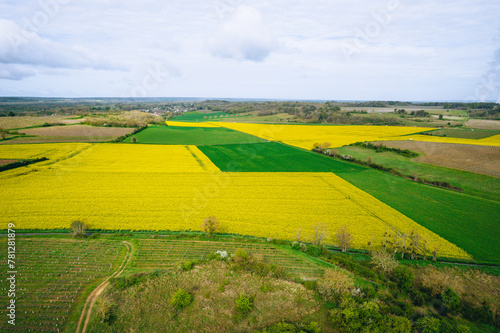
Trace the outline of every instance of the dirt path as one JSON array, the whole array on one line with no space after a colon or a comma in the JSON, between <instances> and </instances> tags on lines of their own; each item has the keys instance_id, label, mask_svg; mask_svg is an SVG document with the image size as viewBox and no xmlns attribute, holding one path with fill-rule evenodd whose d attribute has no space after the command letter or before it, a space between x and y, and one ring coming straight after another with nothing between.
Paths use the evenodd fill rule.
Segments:
<instances>
[{"instance_id":1,"label":"dirt path","mask_svg":"<svg viewBox=\"0 0 500 333\"><path fill-rule=\"evenodd\" d=\"M126 246L128 251L123 260L119 268L96 288L92 292L88 297L85 304L80 317L76 331L76 333L85 333L91 316L92 309L98 297L105 289L109 285L109 281L111 278L120 276L121 274L129 263L132 257L132 251L133 247L132 244L126 241L122 241ZM84 322L83 327L80 331L83 322Z\"/></svg>"}]
</instances>

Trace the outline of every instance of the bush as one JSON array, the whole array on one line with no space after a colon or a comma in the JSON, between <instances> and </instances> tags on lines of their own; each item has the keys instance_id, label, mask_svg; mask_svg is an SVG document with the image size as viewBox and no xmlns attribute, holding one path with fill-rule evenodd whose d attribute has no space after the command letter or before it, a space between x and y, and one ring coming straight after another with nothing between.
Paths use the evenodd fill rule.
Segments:
<instances>
[{"instance_id":1,"label":"bush","mask_svg":"<svg viewBox=\"0 0 500 333\"><path fill-rule=\"evenodd\" d=\"M318 281L318 287L317 285L318 292L325 300L335 302L343 295L351 292L354 287L354 283L351 277L348 273L344 272L339 269L327 269L323 277Z\"/></svg>"},{"instance_id":2,"label":"bush","mask_svg":"<svg viewBox=\"0 0 500 333\"><path fill-rule=\"evenodd\" d=\"M303 283L304 287L309 290L316 290L318 285L318 281L316 280L304 280Z\"/></svg>"},{"instance_id":3,"label":"bush","mask_svg":"<svg viewBox=\"0 0 500 333\"><path fill-rule=\"evenodd\" d=\"M397 268L399 264L398 262L394 257L394 255L384 250L379 250L381 251L376 251L372 253L372 260L375 266L381 269L385 273L389 273L393 272L395 268Z\"/></svg>"},{"instance_id":4,"label":"bush","mask_svg":"<svg viewBox=\"0 0 500 333\"><path fill-rule=\"evenodd\" d=\"M321 248L317 246L311 245L312 246L308 246L306 252L307 254L314 257L318 257L321 256Z\"/></svg>"},{"instance_id":5,"label":"bush","mask_svg":"<svg viewBox=\"0 0 500 333\"><path fill-rule=\"evenodd\" d=\"M193 302L193 296L187 292L182 289L178 289L173 295L170 300L170 303L179 309L185 308Z\"/></svg>"},{"instance_id":6,"label":"bush","mask_svg":"<svg viewBox=\"0 0 500 333\"><path fill-rule=\"evenodd\" d=\"M300 250L305 253L307 250L308 246L306 244L302 243L300 243Z\"/></svg>"},{"instance_id":7,"label":"bush","mask_svg":"<svg viewBox=\"0 0 500 333\"><path fill-rule=\"evenodd\" d=\"M188 271L192 269L195 265L199 263L199 261L197 260L191 260L187 261L182 261L177 263L176 268L179 270L184 271Z\"/></svg>"},{"instance_id":8,"label":"bush","mask_svg":"<svg viewBox=\"0 0 500 333\"><path fill-rule=\"evenodd\" d=\"M300 243L298 242L292 242L291 245L292 249L296 250L300 250Z\"/></svg>"},{"instance_id":9,"label":"bush","mask_svg":"<svg viewBox=\"0 0 500 333\"><path fill-rule=\"evenodd\" d=\"M457 309L460 305L460 299L458 294L452 289L448 287L442 294L441 296L443 303L447 309L452 311Z\"/></svg>"},{"instance_id":10,"label":"bush","mask_svg":"<svg viewBox=\"0 0 500 333\"><path fill-rule=\"evenodd\" d=\"M426 317L419 319L416 323L417 329L418 329L420 333L439 333L440 331L440 323L439 319L434 318L430 317Z\"/></svg>"},{"instance_id":11,"label":"bush","mask_svg":"<svg viewBox=\"0 0 500 333\"><path fill-rule=\"evenodd\" d=\"M248 260L249 259L249 255L248 254L244 249L238 248L235 252L233 259L234 257L235 262L243 262Z\"/></svg>"},{"instance_id":12,"label":"bush","mask_svg":"<svg viewBox=\"0 0 500 333\"><path fill-rule=\"evenodd\" d=\"M73 236L77 238L81 238L85 237L85 232L87 228L87 225L83 222L78 220L73 222L72 221L71 228Z\"/></svg>"},{"instance_id":13,"label":"bush","mask_svg":"<svg viewBox=\"0 0 500 333\"><path fill-rule=\"evenodd\" d=\"M217 218L214 216L210 216L206 218L205 219L202 224L202 228L209 238L212 237L213 234L218 231L219 227L219 223Z\"/></svg>"},{"instance_id":14,"label":"bush","mask_svg":"<svg viewBox=\"0 0 500 333\"><path fill-rule=\"evenodd\" d=\"M411 298L414 305L417 306L422 306L425 302L425 296L422 292L418 291L413 291L410 295Z\"/></svg>"},{"instance_id":15,"label":"bush","mask_svg":"<svg viewBox=\"0 0 500 333\"><path fill-rule=\"evenodd\" d=\"M253 303L254 297L252 297L248 295L242 293L236 300L235 298L236 307L239 312L243 314L246 314L250 312L253 308Z\"/></svg>"},{"instance_id":16,"label":"bush","mask_svg":"<svg viewBox=\"0 0 500 333\"><path fill-rule=\"evenodd\" d=\"M404 265L401 265L394 269L393 275L398 285L403 291L409 292L411 291L414 278L414 274L412 268L409 267Z\"/></svg>"},{"instance_id":17,"label":"bush","mask_svg":"<svg viewBox=\"0 0 500 333\"><path fill-rule=\"evenodd\" d=\"M287 323L283 321L281 322L266 328L261 331L256 330L254 333L320 333L321 331L317 322L312 322L308 325L301 324L297 325L298 324Z\"/></svg>"}]
</instances>

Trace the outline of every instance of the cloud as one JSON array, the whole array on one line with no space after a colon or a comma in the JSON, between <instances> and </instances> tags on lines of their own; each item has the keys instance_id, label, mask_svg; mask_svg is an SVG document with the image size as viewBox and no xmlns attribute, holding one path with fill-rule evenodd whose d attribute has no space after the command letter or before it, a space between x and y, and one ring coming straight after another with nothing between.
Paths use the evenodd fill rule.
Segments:
<instances>
[{"instance_id":1,"label":"cloud","mask_svg":"<svg viewBox=\"0 0 500 333\"><path fill-rule=\"evenodd\" d=\"M0 62L1 66L0 78L15 80L19 80L29 76L35 75L33 68L47 67L52 68L81 69L87 68L98 69L120 69L120 67L104 59L100 59L90 53L87 49L80 46L69 46L40 37L37 33L26 30L10 20L0 19ZM28 66L32 69L22 69L20 65L24 67Z\"/></svg>"},{"instance_id":2,"label":"cloud","mask_svg":"<svg viewBox=\"0 0 500 333\"><path fill-rule=\"evenodd\" d=\"M212 55L224 58L229 58L239 60L248 60L256 62L262 62L273 50L276 43L272 34L266 25L260 12L252 7L242 5L237 8L229 19L225 20L216 32L208 40L209 49Z\"/></svg>"}]
</instances>

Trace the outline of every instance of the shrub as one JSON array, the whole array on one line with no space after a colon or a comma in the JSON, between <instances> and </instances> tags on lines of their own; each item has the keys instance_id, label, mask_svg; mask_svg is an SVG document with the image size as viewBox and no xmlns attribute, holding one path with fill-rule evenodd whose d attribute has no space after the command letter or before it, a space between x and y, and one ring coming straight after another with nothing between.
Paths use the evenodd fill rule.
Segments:
<instances>
[{"instance_id":1,"label":"shrub","mask_svg":"<svg viewBox=\"0 0 500 333\"><path fill-rule=\"evenodd\" d=\"M439 333L440 331L440 323L439 319L434 318L430 317L426 317L419 319L416 323L417 329L422 333Z\"/></svg>"},{"instance_id":2,"label":"shrub","mask_svg":"<svg viewBox=\"0 0 500 333\"><path fill-rule=\"evenodd\" d=\"M198 265L198 260L190 260L188 261L181 261L177 263L176 268L179 270L184 271L188 271L192 269L197 263Z\"/></svg>"},{"instance_id":3,"label":"shrub","mask_svg":"<svg viewBox=\"0 0 500 333\"><path fill-rule=\"evenodd\" d=\"M307 254L314 257L317 257L321 256L321 248L317 246L311 245L312 246L308 246L306 252Z\"/></svg>"},{"instance_id":4,"label":"shrub","mask_svg":"<svg viewBox=\"0 0 500 333\"><path fill-rule=\"evenodd\" d=\"M296 250L300 250L300 243L298 242L292 242L291 245L292 249Z\"/></svg>"},{"instance_id":5,"label":"shrub","mask_svg":"<svg viewBox=\"0 0 500 333\"><path fill-rule=\"evenodd\" d=\"M191 304L193 300L193 296L184 290L182 289L178 289L173 295L170 300L170 303L176 307L176 308L181 309L186 307Z\"/></svg>"},{"instance_id":6,"label":"shrub","mask_svg":"<svg viewBox=\"0 0 500 333\"><path fill-rule=\"evenodd\" d=\"M235 262L243 262L248 260L249 259L249 255L248 254L244 249L238 248L235 252L233 259L234 257Z\"/></svg>"},{"instance_id":7,"label":"shrub","mask_svg":"<svg viewBox=\"0 0 500 333\"><path fill-rule=\"evenodd\" d=\"M304 280L303 283L304 287L309 290L316 290L318 285L318 281L316 280Z\"/></svg>"},{"instance_id":8,"label":"shrub","mask_svg":"<svg viewBox=\"0 0 500 333\"><path fill-rule=\"evenodd\" d=\"M403 290L407 292L410 292L412 287L414 276L413 270L409 267L404 265L401 265L394 269L393 275L399 287Z\"/></svg>"},{"instance_id":9,"label":"shrub","mask_svg":"<svg viewBox=\"0 0 500 333\"><path fill-rule=\"evenodd\" d=\"M327 269L323 277L318 281L318 293L324 298L328 301L337 301L343 294L350 293L354 287L354 283L351 277L348 273L344 272L339 269Z\"/></svg>"},{"instance_id":10,"label":"shrub","mask_svg":"<svg viewBox=\"0 0 500 333\"><path fill-rule=\"evenodd\" d=\"M236 307L239 312L243 314L246 314L250 312L253 308L253 297L242 293L239 297L235 299Z\"/></svg>"},{"instance_id":11,"label":"shrub","mask_svg":"<svg viewBox=\"0 0 500 333\"><path fill-rule=\"evenodd\" d=\"M306 252L308 247L306 244L302 243L300 243L300 249L302 252Z\"/></svg>"},{"instance_id":12,"label":"shrub","mask_svg":"<svg viewBox=\"0 0 500 333\"><path fill-rule=\"evenodd\" d=\"M381 251L376 251L372 253L372 260L375 266L381 269L385 274L390 273L396 268L397 268L399 264L397 260L394 258L393 254L389 253L384 250L379 250Z\"/></svg>"},{"instance_id":13,"label":"shrub","mask_svg":"<svg viewBox=\"0 0 500 333\"><path fill-rule=\"evenodd\" d=\"M452 289L448 287L442 294L441 296L443 303L446 307L447 309L452 311L457 309L460 305L460 299L458 294Z\"/></svg>"}]
</instances>

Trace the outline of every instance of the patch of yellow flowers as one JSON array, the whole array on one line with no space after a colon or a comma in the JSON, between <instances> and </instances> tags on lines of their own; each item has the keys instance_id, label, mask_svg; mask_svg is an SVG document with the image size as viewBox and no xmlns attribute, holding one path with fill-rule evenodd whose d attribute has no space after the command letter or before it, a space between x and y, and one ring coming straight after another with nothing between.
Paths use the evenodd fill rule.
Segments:
<instances>
[{"instance_id":1,"label":"patch of yellow flowers","mask_svg":"<svg viewBox=\"0 0 500 333\"><path fill-rule=\"evenodd\" d=\"M201 222L208 216L216 216L227 233L288 239L292 240L300 228L303 241L312 241L315 225L324 224L330 236L325 243L335 243L334 234L344 224L349 226L355 248L367 248L369 241L379 245L386 230L396 230L406 234L415 229L426 240L428 250L440 245L439 256L469 258L467 253L334 174L328 173L222 173L194 146L181 146L94 144L76 145L74 154L66 154L67 144L47 145L22 145L19 149L25 149L24 156L38 156L30 147L40 146L42 156L53 153L51 164L37 166L36 173L28 167L16 169L18 173L0 177L0 227L5 228L8 222L14 222L17 229L49 229L68 228L73 220L83 220L95 229L142 230L201 230ZM0 158L12 158L16 149L0 147Z\"/></svg>"}]
</instances>

